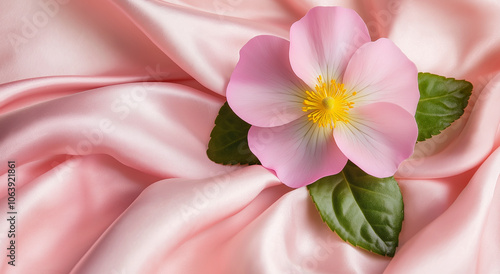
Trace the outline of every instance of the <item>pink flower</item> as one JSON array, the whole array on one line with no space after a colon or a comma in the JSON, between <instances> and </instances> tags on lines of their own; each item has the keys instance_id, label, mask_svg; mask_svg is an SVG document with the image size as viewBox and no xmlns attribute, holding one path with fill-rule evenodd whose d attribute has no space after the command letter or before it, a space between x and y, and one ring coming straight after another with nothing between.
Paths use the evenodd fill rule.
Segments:
<instances>
[{"instance_id":1,"label":"pink flower","mask_svg":"<svg viewBox=\"0 0 500 274\"><path fill-rule=\"evenodd\" d=\"M355 11L339 7L317 7L312 9L301 19L292 25L290 32L290 41L274 36L258 36L250 40L240 51L240 59L230 79L227 89L227 101L236 114L251 125L248 135L249 147L266 168L274 170L281 181L291 187L299 187L312 183L320 178L338 173L343 169L349 159L368 174L378 177L388 177L393 175L401 162L413 153L418 131L414 116L419 97L417 68L392 41L383 38L371 43L367 27Z\"/></svg>"}]
</instances>

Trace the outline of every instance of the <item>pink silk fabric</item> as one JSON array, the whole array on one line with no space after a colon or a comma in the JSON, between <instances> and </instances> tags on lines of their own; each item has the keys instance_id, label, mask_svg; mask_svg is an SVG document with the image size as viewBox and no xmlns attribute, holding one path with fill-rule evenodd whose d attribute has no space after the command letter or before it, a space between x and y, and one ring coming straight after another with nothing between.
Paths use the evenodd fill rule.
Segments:
<instances>
[{"instance_id":1,"label":"pink silk fabric","mask_svg":"<svg viewBox=\"0 0 500 274\"><path fill-rule=\"evenodd\" d=\"M500 58L500 3L496 0L384 0L362 1L280 0L134 0L27 0L0 2L0 148L0 273L222 273L500 273ZM413 156L402 164L395 176L401 187L405 205L405 216L398 249L393 258L379 256L345 243L323 223L305 188L291 189L280 183L273 173L260 166L228 167L213 163L206 157L206 149L218 110L225 100L225 87L238 58L239 49L255 35L268 34L288 39L289 27L312 7L320 5L339 5L355 9L367 23L372 40L388 36L423 71L473 82L474 90L464 116L438 136L417 145ZM16 161L16 266L8 265L7 176L9 160Z\"/></svg>"}]
</instances>

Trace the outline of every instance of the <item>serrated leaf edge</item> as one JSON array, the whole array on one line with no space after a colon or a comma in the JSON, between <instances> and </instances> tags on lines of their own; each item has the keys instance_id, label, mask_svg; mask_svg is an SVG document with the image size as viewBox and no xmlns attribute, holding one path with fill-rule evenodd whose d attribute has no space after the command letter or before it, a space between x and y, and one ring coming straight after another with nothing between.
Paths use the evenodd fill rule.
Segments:
<instances>
[{"instance_id":1,"label":"serrated leaf edge","mask_svg":"<svg viewBox=\"0 0 500 274\"><path fill-rule=\"evenodd\" d=\"M462 117L465 112L465 110L469 103L470 98L472 94L473 87L472 83L464 79L462 80L458 80L454 78L450 77L447 77L427 72L420 72L417 74L422 75L430 75L442 77L446 80L461 81L465 82L469 85L471 86L471 92L465 96L468 98L466 99L466 103L463 109L462 108L459 110L460 114L455 120L449 123L444 128L440 129L435 128L428 131L432 132L430 133L430 137L425 137L425 139L421 140L417 140L417 143L430 139L434 136L438 135L447 128L451 126L452 123L458 120ZM420 99L418 103L422 102L420 101ZM455 93L453 92L454 93L449 93L451 94ZM417 110L416 113L418 112Z\"/></svg>"},{"instance_id":2,"label":"serrated leaf edge","mask_svg":"<svg viewBox=\"0 0 500 274\"><path fill-rule=\"evenodd\" d=\"M307 187L309 195L314 204L317 211L320 215L321 218L323 222L345 242L347 242L353 246L382 256L393 257L394 257L396 250L399 245L399 236L396 240L395 249L393 252L387 252L384 254L379 253L373 250L357 244L353 242L346 238L342 237L336 229L330 226L326 220L326 218L320 209L310 190L309 189L309 184ZM404 221L404 201L402 204L402 208L401 212L403 216L402 221ZM345 175L343 169L341 172L346 182L348 182ZM401 188L400 190L399 184L396 180L396 182L402 198ZM366 219L366 217L363 212L364 219L369 223ZM349 183L347 183L350 191L352 192L350 189ZM381 238L376 232L374 233ZM401 231L401 229L398 234L399 235ZM357 202L356 200L356 204L358 204ZM384 242L385 245L385 241L381 241ZM386 249L389 250L389 248Z\"/></svg>"}]
</instances>

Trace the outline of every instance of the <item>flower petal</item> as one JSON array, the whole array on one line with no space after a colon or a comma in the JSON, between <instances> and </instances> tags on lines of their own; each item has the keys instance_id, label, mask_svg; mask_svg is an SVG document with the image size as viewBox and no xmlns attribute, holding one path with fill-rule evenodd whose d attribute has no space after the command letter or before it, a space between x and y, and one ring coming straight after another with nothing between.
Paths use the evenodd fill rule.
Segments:
<instances>
[{"instance_id":1,"label":"flower petal","mask_svg":"<svg viewBox=\"0 0 500 274\"><path fill-rule=\"evenodd\" d=\"M233 111L241 118L250 124L262 127L269 127L282 125L290 122L303 115L302 107L304 92L308 87L295 75L290 66L288 57L289 47L289 42L281 38L272 36L262 35L252 39L240 50L240 59L231 76L227 89L227 100Z\"/></svg>"},{"instance_id":2,"label":"flower petal","mask_svg":"<svg viewBox=\"0 0 500 274\"><path fill-rule=\"evenodd\" d=\"M306 83L313 88L317 83L316 79L320 74L328 83L330 79L341 80L343 74L350 58L360 46L370 41L369 33L365 24L359 15L353 10L340 7L317 7L311 9L304 17L292 25L290 31L290 61L294 72Z\"/></svg>"},{"instance_id":3,"label":"flower petal","mask_svg":"<svg viewBox=\"0 0 500 274\"><path fill-rule=\"evenodd\" d=\"M357 95L353 98L356 105L362 105L377 102L389 102L399 105L414 116L420 95L418 87L418 72L416 67L392 41L383 38L373 42L367 43L358 49L349 62L343 80L347 91L356 91Z\"/></svg>"},{"instance_id":4,"label":"flower petal","mask_svg":"<svg viewBox=\"0 0 500 274\"><path fill-rule=\"evenodd\" d=\"M355 107L349 111L350 120L348 124L338 123L334 131L334 136L337 144L343 153L355 164L370 175L382 178L385 177L393 176L401 162L410 156L413 152L417 137L418 131L415 119L412 115L402 108L394 104L388 103L374 103L368 105Z\"/></svg>"},{"instance_id":5,"label":"flower petal","mask_svg":"<svg viewBox=\"0 0 500 274\"><path fill-rule=\"evenodd\" d=\"M325 176L336 174L342 170L348 160L340 151L335 142L330 128L321 128L310 121L304 116L288 124L278 127L269 128L255 127L251 127L248 134L248 141L250 149L257 157L261 161L262 165L275 171L279 179L288 186L296 188L310 184Z\"/></svg>"}]
</instances>

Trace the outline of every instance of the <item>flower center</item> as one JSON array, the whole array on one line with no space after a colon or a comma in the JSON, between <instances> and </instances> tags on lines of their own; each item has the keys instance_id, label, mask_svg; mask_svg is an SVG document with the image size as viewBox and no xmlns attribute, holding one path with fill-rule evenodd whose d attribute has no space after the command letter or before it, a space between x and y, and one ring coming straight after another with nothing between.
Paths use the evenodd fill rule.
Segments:
<instances>
[{"instance_id":1,"label":"flower center","mask_svg":"<svg viewBox=\"0 0 500 274\"><path fill-rule=\"evenodd\" d=\"M326 97L322 100L322 104L325 109L330 110L334 108L335 99L331 97Z\"/></svg>"},{"instance_id":2,"label":"flower center","mask_svg":"<svg viewBox=\"0 0 500 274\"><path fill-rule=\"evenodd\" d=\"M348 110L354 107L353 106L354 102L350 101L351 97L357 93L354 92L347 94L343 84L338 84L335 80L331 80L329 84L326 84L323 80L320 74L317 79L318 83L315 87L315 91L306 91L307 97L303 102L304 106L302 109L305 112L309 112L308 118L320 127L330 126L330 128L334 128L337 122L341 122L348 123L349 121Z\"/></svg>"}]
</instances>

